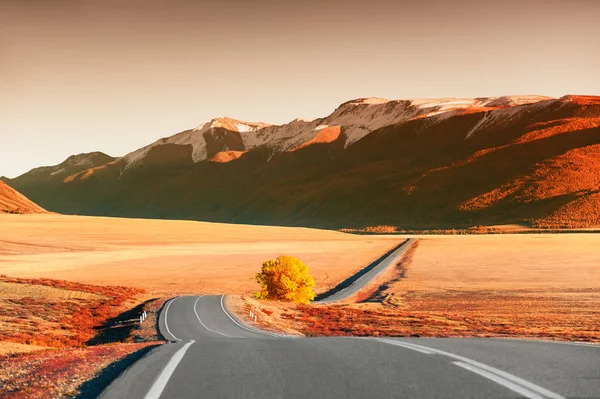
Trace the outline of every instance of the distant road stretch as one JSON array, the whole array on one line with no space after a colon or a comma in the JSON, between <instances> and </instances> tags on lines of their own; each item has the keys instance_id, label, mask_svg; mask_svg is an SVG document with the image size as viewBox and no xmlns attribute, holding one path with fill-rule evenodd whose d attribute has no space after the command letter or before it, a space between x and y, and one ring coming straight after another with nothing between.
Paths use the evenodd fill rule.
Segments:
<instances>
[{"instance_id":1,"label":"distant road stretch","mask_svg":"<svg viewBox=\"0 0 600 399\"><path fill-rule=\"evenodd\" d=\"M192 296L174 298L167 303L160 315L159 325L161 333L173 343L158 347L132 366L106 389L101 398L146 399L199 398L498 398L558 399L563 398L600 398L600 347L591 345L496 339L376 338L333 337L321 338L303 338L280 336L252 329L240 323L224 306L224 296ZM343 295L354 292L355 286Z\"/></svg>"},{"instance_id":2,"label":"distant road stretch","mask_svg":"<svg viewBox=\"0 0 600 399\"><path fill-rule=\"evenodd\" d=\"M345 300L359 292L361 290L375 278L389 267L394 266L399 259L410 247L416 240L411 237L399 245L387 254L383 258L378 260L344 281L331 291L319 296L315 302L322 303L330 303Z\"/></svg>"}]
</instances>

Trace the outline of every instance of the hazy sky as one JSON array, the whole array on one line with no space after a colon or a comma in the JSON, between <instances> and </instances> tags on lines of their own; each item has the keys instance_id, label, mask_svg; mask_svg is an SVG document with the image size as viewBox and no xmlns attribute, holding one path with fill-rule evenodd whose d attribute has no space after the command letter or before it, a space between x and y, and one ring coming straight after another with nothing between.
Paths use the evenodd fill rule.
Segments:
<instances>
[{"instance_id":1,"label":"hazy sky","mask_svg":"<svg viewBox=\"0 0 600 399\"><path fill-rule=\"evenodd\" d=\"M509 94L535 94L561 96L567 93L600 95L600 0L409 1L357 0L252 1L248 0L193 1L189 0L0 0L0 174L14 177L36 166L57 164L71 154L99 150L118 157L151 142L219 116L228 116L244 120L284 123L298 117L324 117L345 100L370 96L393 98L495 96Z\"/></svg>"}]
</instances>

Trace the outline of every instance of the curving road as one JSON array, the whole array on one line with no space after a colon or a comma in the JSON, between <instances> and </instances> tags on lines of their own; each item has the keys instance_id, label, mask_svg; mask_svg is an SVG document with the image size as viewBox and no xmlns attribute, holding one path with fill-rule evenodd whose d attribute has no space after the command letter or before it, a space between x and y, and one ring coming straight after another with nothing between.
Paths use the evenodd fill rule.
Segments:
<instances>
[{"instance_id":1,"label":"curving road","mask_svg":"<svg viewBox=\"0 0 600 399\"><path fill-rule=\"evenodd\" d=\"M600 346L548 342L494 339L374 338L331 337L327 338L301 338L270 334L244 326L225 309L223 296L191 296L174 298L167 303L160 315L159 326L161 334L173 343L158 347L132 366L104 391L101 398L146 399L221 398L509 398L553 399L568 398L600 398ZM364 283L364 278L353 289ZM371 278L382 270L370 274Z\"/></svg>"},{"instance_id":2,"label":"curving road","mask_svg":"<svg viewBox=\"0 0 600 399\"><path fill-rule=\"evenodd\" d=\"M182 398L491 398L598 398L600 394L600 347L595 346L546 342L492 339L362 338L298 338L275 336L251 330L238 324L222 306L223 296L177 297L168 303L160 318L160 330L175 343L161 346L136 363L115 381L103 394L103 398L153 399Z\"/></svg>"}]
</instances>

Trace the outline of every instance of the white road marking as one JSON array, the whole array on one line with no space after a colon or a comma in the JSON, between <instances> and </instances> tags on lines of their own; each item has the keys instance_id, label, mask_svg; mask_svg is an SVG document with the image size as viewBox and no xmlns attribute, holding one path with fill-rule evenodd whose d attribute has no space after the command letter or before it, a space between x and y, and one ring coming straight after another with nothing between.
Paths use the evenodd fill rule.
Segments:
<instances>
[{"instance_id":1,"label":"white road marking","mask_svg":"<svg viewBox=\"0 0 600 399\"><path fill-rule=\"evenodd\" d=\"M168 320L167 315L168 317L168 312L169 308L174 301L180 298L181 297L175 297L174 299L170 300L167 304L165 308L165 316L164 320L166 329L169 334L177 341L181 341L182 340L174 336L174 334L170 331L167 320Z\"/></svg>"},{"instance_id":2,"label":"white road marking","mask_svg":"<svg viewBox=\"0 0 600 399\"><path fill-rule=\"evenodd\" d=\"M196 309L199 299L203 297L201 296L199 296L196 300L194 304L194 312L198 320L203 327L207 330L213 333L217 334L230 338L238 338L240 337L236 337L225 334L211 329L205 325L199 316Z\"/></svg>"},{"instance_id":3,"label":"white road marking","mask_svg":"<svg viewBox=\"0 0 600 399\"><path fill-rule=\"evenodd\" d=\"M400 346L422 352L427 350L432 354L436 354L446 356L475 367L482 369L499 377L503 378L523 387L538 394L543 398L558 399L565 399L564 397L558 394L525 380L503 371L471 359L448 352L412 343L402 342L404 345ZM379 339L377 340L389 344L389 340Z\"/></svg>"},{"instance_id":4,"label":"white road marking","mask_svg":"<svg viewBox=\"0 0 600 399\"><path fill-rule=\"evenodd\" d=\"M225 295L221 295L221 307L223 311L229 318L232 321L238 326L243 329L253 333L265 335L273 337L279 337L279 338L283 337L296 338L296 336L280 334L277 334L259 330L257 329L255 330L247 327L243 325L238 322L229 314L225 308L224 303L223 303Z\"/></svg>"},{"instance_id":5,"label":"white road marking","mask_svg":"<svg viewBox=\"0 0 600 399\"><path fill-rule=\"evenodd\" d=\"M189 348L195 341L192 340L188 342L181 348L176 352L167 364L144 398L145 399L159 399L167 384L169 380L176 368L183 358L186 352Z\"/></svg>"},{"instance_id":6,"label":"white road marking","mask_svg":"<svg viewBox=\"0 0 600 399\"><path fill-rule=\"evenodd\" d=\"M416 351L426 354L433 354L435 353L427 349L416 348L414 347L399 341L395 341L383 339L379 339L379 341L389 344L402 347Z\"/></svg>"},{"instance_id":7,"label":"white road marking","mask_svg":"<svg viewBox=\"0 0 600 399\"><path fill-rule=\"evenodd\" d=\"M600 345L598 343L594 343L590 342L591 343L581 342L569 342L561 341L541 340L536 341L539 342L546 342L550 343L566 345L577 346L600 349ZM522 340L525 341L527 340Z\"/></svg>"},{"instance_id":8,"label":"white road marking","mask_svg":"<svg viewBox=\"0 0 600 399\"><path fill-rule=\"evenodd\" d=\"M490 380L527 398L532 399L543 399L545 398L520 386L509 381L485 370L476 367L466 363L457 361L452 363L453 364L479 375Z\"/></svg>"},{"instance_id":9,"label":"white road marking","mask_svg":"<svg viewBox=\"0 0 600 399\"><path fill-rule=\"evenodd\" d=\"M545 339L528 339L505 337L499 337L493 339L503 340L507 340L532 343L546 343L577 346L582 346L584 347L600 349L600 344L593 342L573 341L575 342L565 341L560 341Z\"/></svg>"}]
</instances>

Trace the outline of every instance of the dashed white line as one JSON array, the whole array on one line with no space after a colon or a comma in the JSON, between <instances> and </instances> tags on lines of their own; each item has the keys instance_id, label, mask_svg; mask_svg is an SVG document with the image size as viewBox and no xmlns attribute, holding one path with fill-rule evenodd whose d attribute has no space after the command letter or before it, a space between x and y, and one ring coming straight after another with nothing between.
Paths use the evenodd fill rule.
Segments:
<instances>
[{"instance_id":1,"label":"dashed white line","mask_svg":"<svg viewBox=\"0 0 600 399\"><path fill-rule=\"evenodd\" d=\"M518 385L526 390L534 392L537 395L536 398L565 399L564 397L558 394L525 380L511 374L487 365L465 357L448 352L412 343L402 342L402 345L398 345L397 341L382 339L377 340L387 344L391 344L400 346L423 353L430 354L437 354L452 358L459 361L460 365L458 366L465 368L461 364L466 364L472 366L503 379L507 380L514 384Z\"/></svg>"},{"instance_id":2,"label":"dashed white line","mask_svg":"<svg viewBox=\"0 0 600 399\"><path fill-rule=\"evenodd\" d=\"M199 316L196 309L199 299L203 297L201 296L199 296L196 300L194 304L194 312L200 324L207 330L213 333L217 334L230 338L239 338L237 337L231 336L224 333L219 332L211 329L205 325Z\"/></svg>"},{"instance_id":3,"label":"dashed white line","mask_svg":"<svg viewBox=\"0 0 600 399\"><path fill-rule=\"evenodd\" d=\"M170 330L168 324L168 312L169 308L173 302L180 298L181 297L175 297L168 302L165 308L165 312L164 319L166 329L169 334L173 337L175 341L180 341L182 340L178 338L174 336L174 335Z\"/></svg>"},{"instance_id":4,"label":"dashed white line","mask_svg":"<svg viewBox=\"0 0 600 399\"><path fill-rule=\"evenodd\" d=\"M144 398L145 399L159 399L167 384L169 380L176 368L183 358L186 352L189 348L195 341L192 340L188 342L181 348L176 352L167 364Z\"/></svg>"}]
</instances>

